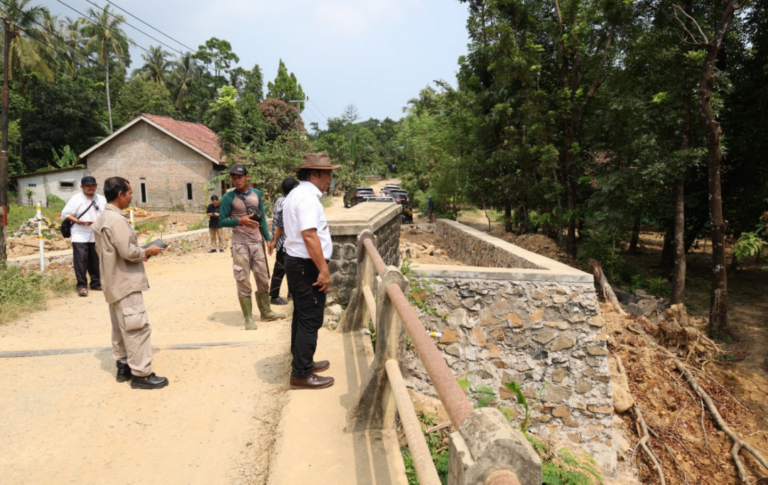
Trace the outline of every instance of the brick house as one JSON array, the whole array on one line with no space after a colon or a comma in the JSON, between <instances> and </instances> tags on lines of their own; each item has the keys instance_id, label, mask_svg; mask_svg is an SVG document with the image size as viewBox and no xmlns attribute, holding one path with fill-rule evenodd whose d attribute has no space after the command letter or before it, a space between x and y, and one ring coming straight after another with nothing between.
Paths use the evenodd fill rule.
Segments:
<instances>
[{"instance_id":1,"label":"brick house","mask_svg":"<svg viewBox=\"0 0 768 485\"><path fill-rule=\"evenodd\" d=\"M86 166L75 178L69 175L67 183L74 182L73 193L79 190L79 179L86 174L95 177L101 191L105 180L112 176L122 176L130 181L133 189L133 204L153 210L165 210L175 207L186 211L201 212L213 194L221 195L224 185L216 183L214 189L206 193L202 188L225 170L224 161L218 145L218 136L204 125L180 121L167 117L148 114L141 114L112 134L81 154L79 163ZM34 189L39 190L44 201L46 194L55 192L54 188L42 179L41 173L14 176L18 186L17 192L22 198L28 185L35 185ZM54 180L58 171L45 172L47 179Z\"/></svg>"}]
</instances>

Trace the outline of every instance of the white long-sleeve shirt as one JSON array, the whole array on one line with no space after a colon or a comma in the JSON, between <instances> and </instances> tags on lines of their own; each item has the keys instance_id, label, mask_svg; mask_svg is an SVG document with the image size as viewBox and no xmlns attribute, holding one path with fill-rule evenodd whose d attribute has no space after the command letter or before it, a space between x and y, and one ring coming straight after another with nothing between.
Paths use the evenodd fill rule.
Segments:
<instances>
[{"instance_id":1,"label":"white long-sleeve shirt","mask_svg":"<svg viewBox=\"0 0 768 485\"><path fill-rule=\"evenodd\" d=\"M73 216L84 222L95 222L99 216L103 213L107 203L105 197L99 194L95 194L93 199L89 199L81 192L71 197L60 214L63 221L69 216ZM86 226L77 224L73 224L71 231L71 241L74 243L91 243L95 242L92 226ZM93 200L97 202L81 216L79 215L88 208Z\"/></svg>"}]
</instances>

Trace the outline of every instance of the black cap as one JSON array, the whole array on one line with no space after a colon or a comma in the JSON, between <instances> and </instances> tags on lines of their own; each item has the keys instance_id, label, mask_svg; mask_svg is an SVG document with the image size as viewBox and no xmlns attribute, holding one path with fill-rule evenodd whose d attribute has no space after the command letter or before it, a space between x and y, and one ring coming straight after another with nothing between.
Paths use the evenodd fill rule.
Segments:
<instances>
[{"instance_id":1,"label":"black cap","mask_svg":"<svg viewBox=\"0 0 768 485\"><path fill-rule=\"evenodd\" d=\"M81 179L81 185L95 185L97 184L96 179L92 176L86 176Z\"/></svg>"},{"instance_id":2,"label":"black cap","mask_svg":"<svg viewBox=\"0 0 768 485\"><path fill-rule=\"evenodd\" d=\"M236 164L231 167L229 174L232 175L246 175L248 174L247 170L244 166L240 164Z\"/></svg>"}]
</instances>

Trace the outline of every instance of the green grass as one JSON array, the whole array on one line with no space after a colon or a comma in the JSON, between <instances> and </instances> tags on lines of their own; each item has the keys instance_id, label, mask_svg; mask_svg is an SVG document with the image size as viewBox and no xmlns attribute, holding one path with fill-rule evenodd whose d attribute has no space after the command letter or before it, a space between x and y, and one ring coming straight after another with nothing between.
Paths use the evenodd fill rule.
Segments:
<instances>
[{"instance_id":1,"label":"green grass","mask_svg":"<svg viewBox=\"0 0 768 485\"><path fill-rule=\"evenodd\" d=\"M187 231L192 231L207 228L208 226L208 221L206 220L202 220L200 221L195 223L189 226L188 227Z\"/></svg>"},{"instance_id":2,"label":"green grass","mask_svg":"<svg viewBox=\"0 0 768 485\"><path fill-rule=\"evenodd\" d=\"M0 269L0 316L0 323L4 323L14 319L23 314L45 308L45 304L48 298L62 295L73 289L73 278L69 276L32 273L25 275L19 268L2 265Z\"/></svg>"},{"instance_id":3,"label":"green grass","mask_svg":"<svg viewBox=\"0 0 768 485\"><path fill-rule=\"evenodd\" d=\"M333 204L333 199L330 197L322 197L321 200L321 202L324 208L330 208Z\"/></svg>"},{"instance_id":4,"label":"green grass","mask_svg":"<svg viewBox=\"0 0 768 485\"><path fill-rule=\"evenodd\" d=\"M36 216L36 207L34 206L12 204L9 208L8 221L8 232L14 232L18 230L22 223ZM49 207L42 207L42 214L47 217L57 222L60 222L60 216L56 216L63 210L64 204L62 203L60 204L54 204Z\"/></svg>"},{"instance_id":5,"label":"green grass","mask_svg":"<svg viewBox=\"0 0 768 485\"><path fill-rule=\"evenodd\" d=\"M138 232L145 231L152 232L156 232L160 230L160 225L164 225L162 220L155 220L153 221L149 221L135 224L135 230Z\"/></svg>"}]
</instances>

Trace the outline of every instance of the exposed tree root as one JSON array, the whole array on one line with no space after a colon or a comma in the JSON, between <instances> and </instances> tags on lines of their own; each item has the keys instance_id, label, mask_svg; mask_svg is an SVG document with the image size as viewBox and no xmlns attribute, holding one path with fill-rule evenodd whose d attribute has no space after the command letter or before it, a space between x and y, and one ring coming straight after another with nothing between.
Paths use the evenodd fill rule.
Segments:
<instances>
[{"instance_id":1,"label":"exposed tree root","mask_svg":"<svg viewBox=\"0 0 768 485\"><path fill-rule=\"evenodd\" d=\"M698 369L688 369L678 356L677 352L687 362L692 361L703 367L721 353L717 344L692 325L689 321L684 305L675 305L666 311L658 326L653 325L647 319L629 315L623 310L603 273L599 262L590 259L590 267L605 296L606 301L620 314L634 320L626 325L626 329L638 334L662 356L672 361L680 373L699 397L702 408L701 425L705 442L709 444L704 419L704 409L705 405L718 428L726 434L732 442L731 455L742 483L749 485L766 480L768 477L759 478L756 482L750 482L744 463L738 454L743 449L750 453L768 471L768 461L751 445L740 438L727 424L707 392L698 384L691 370L701 373L714 382L735 402L744 408L748 409L710 375ZM666 484L661 462L648 444L651 434L639 406L635 404L633 408L637 421L639 441L634 450L642 449L656 468L662 485ZM676 346L674 352L656 342L649 335L654 328L658 328L656 337L663 343ZM683 480L687 483L686 472L667 446L668 451L683 474ZM693 453L669 429L665 430L684 447L693 458ZM694 402L697 400L685 389ZM672 381L678 384L679 378ZM681 409L677 417L684 411Z\"/></svg>"},{"instance_id":2,"label":"exposed tree root","mask_svg":"<svg viewBox=\"0 0 768 485\"><path fill-rule=\"evenodd\" d=\"M605 298L614 308L618 312L622 315L628 315L621 306L607 279L604 274L600 263L594 259L590 259L589 264L592 272L596 280L600 285L604 294Z\"/></svg>"},{"instance_id":3,"label":"exposed tree root","mask_svg":"<svg viewBox=\"0 0 768 485\"><path fill-rule=\"evenodd\" d=\"M642 433L642 436L636 446L636 449L640 448L644 450L656 468L659 475L661 485L665 485L666 483L662 467L659 459L647 444L650 439L649 431L638 405L634 405L633 409L640 429Z\"/></svg>"},{"instance_id":4,"label":"exposed tree root","mask_svg":"<svg viewBox=\"0 0 768 485\"><path fill-rule=\"evenodd\" d=\"M731 450L731 454L736 466L742 482L746 484L750 483L743 463L739 456L739 452L742 448L750 453L768 470L768 463L762 455L757 450L747 443L742 440L725 422L708 394L701 388L693 375L679 359L673 359L673 362L680 373L683 374L691 387L701 397L715 421L717 425L733 442L733 446Z\"/></svg>"}]
</instances>

